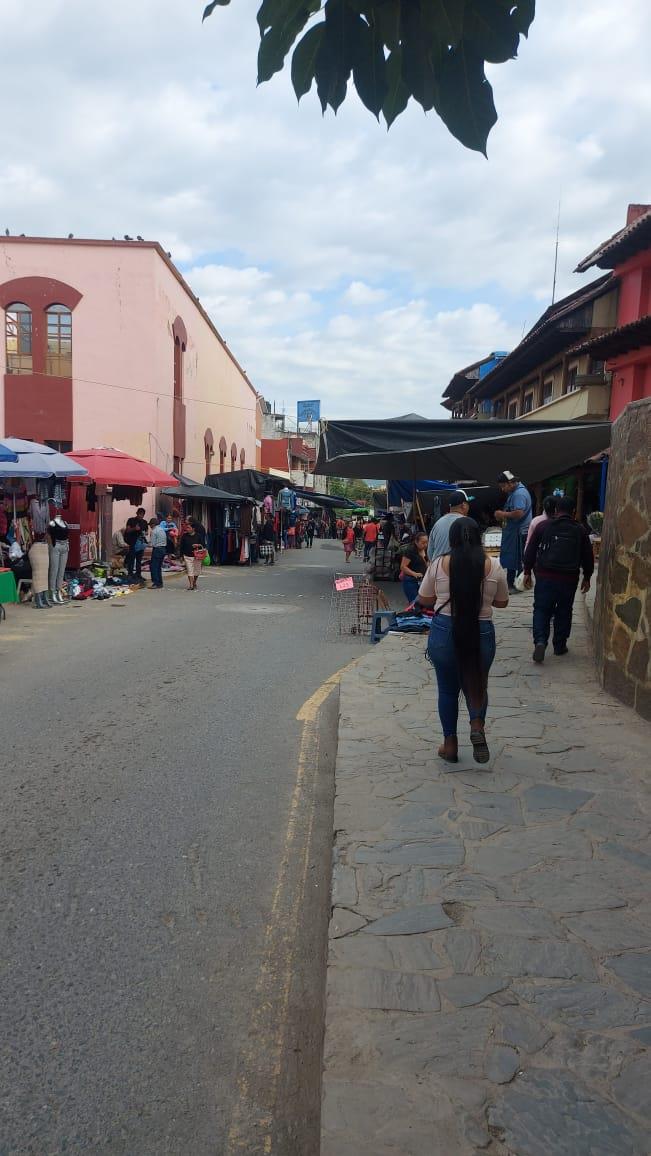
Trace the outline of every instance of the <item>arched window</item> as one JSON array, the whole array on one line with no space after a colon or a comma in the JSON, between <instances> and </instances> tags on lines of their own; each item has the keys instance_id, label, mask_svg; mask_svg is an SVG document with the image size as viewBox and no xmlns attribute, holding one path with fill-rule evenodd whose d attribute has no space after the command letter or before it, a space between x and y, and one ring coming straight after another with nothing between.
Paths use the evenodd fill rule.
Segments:
<instances>
[{"instance_id":1,"label":"arched window","mask_svg":"<svg viewBox=\"0 0 651 1156\"><path fill-rule=\"evenodd\" d=\"M5 315L6 365L6 371L11 374L32 373L33 366L32 359L32 310L23 303L13 303L6 308Z\"/></svg>"},{"instance_id":2,"label":"arched window","mask_svg":"<svg viewBox=\"0 0 651 1156\"><path fill-rule=\"evenodd\" d=\"M72 317L71 312L65 305L53 304L46 309L47 323L47 339L46 374L61 377L72 377Z\"/></svg>"},{"instance_id":3,"label":"arched window","mask_svg":"<svg viewBox=\"0 0 651 1156\"><path fill-rule=\"evenodd\" d=\"M225 438L221 437L219 444L220 464L220 473L225 472L225 468L227 451L227 444Z\"/></svg>"},{"instance_id":4,"label":"arched window","mask_svg":"<svg viewBox=\"0 0 651 1156\"><path fill-rule=\"evenodd\" d=\"M236 469L237 461L237 447L235 443L232 443L231 448L230 454L231 460L231 470L233 473Z\"/></svg>"},{"instance_id":5,"label":"arched window","mask_svg":"<svg viewBox=\"0 0 651 1156\"><path fill-rule=\"evenodd\" d=\"M210 428L207 428L204 434L205 471L205 475L209 475L211 471L211 461L214 454L214 441L212 432Z\"/></svg>"},{"instance_id":6,"label":"arched window","mask_svg":"<svg viewBox=\"0 0 651 1156\"><path fill-rule=\"evenodd\" d=\"M179 402L183 400L184 356L187 346L187 330L181 318L177 316L172 327L172 332L174 340L174 399Z\"/></svg>"},{"instance_id":7,"label":"arched window","mask_svg":"<svg viewBox=\"0 0 651 1156\"><path fill-rule=\"evenodd\" d=\"M246 456L244 447L242 448L240 452L240 468L244 470L245 464Z\"/></svg>"}]
</instances>

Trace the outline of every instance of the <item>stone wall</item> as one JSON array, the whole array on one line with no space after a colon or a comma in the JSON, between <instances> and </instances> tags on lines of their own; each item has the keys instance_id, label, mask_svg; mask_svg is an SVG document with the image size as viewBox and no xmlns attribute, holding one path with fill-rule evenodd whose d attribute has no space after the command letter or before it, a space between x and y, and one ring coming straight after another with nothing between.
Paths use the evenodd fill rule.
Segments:
<instances>
[{"instance_id":1,"label":"stone wall","mask_svg":"<svg viewBox=\"0 0 651 1156\"><path fill-rule=\"evenodd\" d=\"M635 709L645 718L651 720L651 664L649 639L651 624L651 398L630 404L614 424L594 620L595 652L598 674L604 688Z\"/></svg>"}]
</instances>

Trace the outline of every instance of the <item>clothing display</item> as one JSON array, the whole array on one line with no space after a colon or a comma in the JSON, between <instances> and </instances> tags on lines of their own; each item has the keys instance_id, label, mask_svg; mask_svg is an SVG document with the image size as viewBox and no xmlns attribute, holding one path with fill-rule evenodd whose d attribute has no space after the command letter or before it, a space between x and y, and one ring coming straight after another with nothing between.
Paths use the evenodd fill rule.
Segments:
<instances>
[{"instance_id":1,"label":"clothing display","mask_svg":"<svg viewBox=\"0 0 651 1156\"><path fill-rule=\"evenodd\" d=\"M28 556L32 571L32 588L33 594L44 592L48 590L49 553L47 542L42 540L32 542Z\"/></svg>"}]
</instances>

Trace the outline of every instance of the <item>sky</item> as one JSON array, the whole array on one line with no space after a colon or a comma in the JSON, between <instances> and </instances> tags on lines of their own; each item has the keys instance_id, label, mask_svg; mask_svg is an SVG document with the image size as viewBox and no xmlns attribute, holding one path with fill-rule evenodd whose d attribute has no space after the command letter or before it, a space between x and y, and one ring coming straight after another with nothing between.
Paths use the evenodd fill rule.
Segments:
<instances>
[{"instance_id":1,"label":"sky","mask_svg":"<svg viewBox=\"0 0 651 1156\"><path fill-rule=\"evenodd\" d=\"M500 118L489 139L488 159L464 149L435 117L412 104L388 132L360 105L353 88L338 114L323 116L314 90L297 105L287 70L256 88L257 4L234 0L201 25L202 0L114 0L108 5L79 0L40 0L16 9L15 0L0 0L1 26L12 31L0 78L4 112L0 129L0 228L29 235L107 237L138 234L163 243L260 393L293 415L297 399L322 399L322 416L334 419L395 416L409 411L439 418L441 394L455 371L494 350L510 350L551 301L557 207L561 207L557 298L591 279L572 272L579 259L624 224L628 202L651 202L651 153L647 146L651 109L651 4L646 0L539 0L536 19L516 61L488 69Z\"/></svg>"}]
</instances>

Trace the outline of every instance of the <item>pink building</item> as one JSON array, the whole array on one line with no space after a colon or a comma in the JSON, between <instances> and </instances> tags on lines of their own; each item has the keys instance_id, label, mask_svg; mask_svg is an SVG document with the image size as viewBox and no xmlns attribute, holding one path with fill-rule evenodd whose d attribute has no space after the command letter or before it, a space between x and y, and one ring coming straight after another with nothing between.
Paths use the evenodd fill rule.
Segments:
<instances>
[{"instance_id":1,"label":"pink building","mask_svg":"<svg viewBox=\"0 0 651 1156\"><path fill-rule=\"evenodd\" d=\"M170 471L175 470L202 481L206 473L256 464L256 428L258 401L256 391L192 291L159 244L151 242L3 237L0 241L0 305L5 317L5 336L0 355L0 435L24 437L63 449L113 446Z\"/></svg>"}]
</instances>

